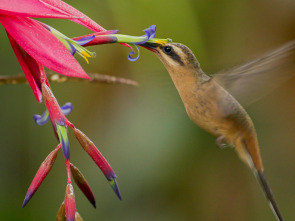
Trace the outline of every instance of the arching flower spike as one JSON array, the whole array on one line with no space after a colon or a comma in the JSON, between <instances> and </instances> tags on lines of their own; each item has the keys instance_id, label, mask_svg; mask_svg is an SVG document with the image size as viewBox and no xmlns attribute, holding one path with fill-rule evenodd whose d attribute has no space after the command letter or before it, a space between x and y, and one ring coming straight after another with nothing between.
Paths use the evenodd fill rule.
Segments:
<instances>
[{"instance_id":1,"label":"arching flower spike","mask_svg":"<svg viewBox=\"0 0 295 221\"><path fill-rule=\"evenodd\" d=\"M125 35L107 32L103 32L97 33L92 34L79 37L73 38L73 40L78 40L95 35L94 39L83 45L84 47L87 46L104 44L115 43L125 43L131 45L132 52L129 53L128 58L131 61L135 61L139 58L140 54L138 47L138 46L147 42L152 43L157 43L164 44L171 41L171 39L161 39L155 38L156 32L156 26L152 24L149 28L145 29L144 28L145 35L139 36L135 36ZM133 57L134 54L136 54L133 48L137 49L137 56Z\"/></svg>"},{"instance_id":2,"label":"arching flower spike","mask_svg":"<svg viewBox=\"0 0 295 221\"><path fill-rule=\"evenodd\" d=\"M96 206L94 195L87 181L79 169L70 163L70 148L67 130L68 125L72 129L77 139L83 148L94 161L104 174L119 199L121 199L121 195L116 180L117 176L109 164L90 139L74 126L65 116L65 115L69 114L72 109L72 105L68 103L60 107L57 101L49 87L45 76L41 77L42 82L41 86L46 108L47 110L41 115L35 115L34 118L35 122L39 125L43 125L50 119L56 136L60 143L54 152L54 158L51 153L44 162L48 162L51 159L50 163L47 163L48 167L41 166L36 175L30 186L23 205L24 206L28 203L50 170L56 157L57 151L62 148L66 164L67 176L67 188L65 200L65 211L67 219L71 221L75 215L78 216L76 212L74 200L73 189L71 183L71 174L72 174L77 185L94 207ZM38 180L41 176L43 178Z\"/></svg>"}]
</instances>

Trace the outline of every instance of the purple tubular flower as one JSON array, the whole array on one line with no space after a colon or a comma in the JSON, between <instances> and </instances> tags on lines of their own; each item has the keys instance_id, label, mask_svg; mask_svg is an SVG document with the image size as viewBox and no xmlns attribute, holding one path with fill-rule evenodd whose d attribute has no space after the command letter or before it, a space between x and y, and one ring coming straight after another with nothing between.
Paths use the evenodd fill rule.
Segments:
<instances>
[{"instance_id":1,"label":"purple tubular flower","mask_svg":"<svg viewBox=\"0 0 295 221\"><path fill-rule=\"evenodd\" d=\"M110 30L106 31L98 32L90 34L83 36L78 37L74 37L73 40L78 41L86 37L93 36L94 34L95 38L94 39L84 44L83 45L83 46L87 46L103 44L108 43L115 43L117 39L115 38L114 37L111 41L110 39L107 35L115 34L119 31L117 30ZM104 36L105 38L102 37ZM101 37L98 37L99 36Z\"/></svg>"},{"instance_id":2,"label":"purple tubular flower","mask_svg":"<svg viewBox=\"0 0 295 221\"><path fill-rule=\"evenodd\" d=\"M73 107L72 103L68 102L62 106L61 105L61 109L64 115L66 115L70 114L73 108Z\"/></svg>"},{"instance_id":3,"label":"purple tubular flower","mask_svg":"<svg viewBox=\"0 0 295 221\"><path fill-rule=\"evenodd\" d=\"M86 36L82 38L78 39L80 40L75 40L76 43L82 46L88 43L94 39L95 37L95 35L89 35L91 36Z\"/></svg>"},{"instance_id":4,"label":"purple tubular flower","mask_svg":"<svg viewBox=\"0 0 295 221\"><path fill-rule=\"evenodd\" d=\"M33 118L36 124L40 126L41 126L48 122L49 118L50 119L48 111L47 110L41 115L34 115Z\"/></svg>"},{"instance_id":5,"label":"purple tubular flower","mask_svg":"<svg viewBox=\"0 0 295 221\"><path fill-rule=\"evenodd\" d=\"M87 62L88 64L88 62L87 58L91 57L95 57L95 53L91 52L80 45L88 44L87 43L93 40L95 36L92 34L79 39L77 41L70 38L60 32L54 28L46 24L39 22L40 25L46 29L51 33L59 40L61 41L63 45L67 48L72 55L74 55L76 52L83 57L84 57Z\"/></svg>"},{"instance_id":6,"label":"purple tubular flower","mask_svg":"<svg viewBox=\"0 0 295 221\"><path fill-rule=\"evenodd\" d=\"M37 125L38 124L40 126L45 125L43 124L47 123L50 118L48 111L47 109L42 115L34 115L33 118ZM66 105L61 106L61 109L64 115L68 115L72 111L73 107L71 103L69 102L65 104Z\"/></svg>"},{"instance_id":7,"label":"purple tubular flower","mask_svg":"<svg viewBox=\"0 0 295 221\"><path fill-rule=\"evenodd\" d=\"M70 51L72 54L73 55L77 52L81 54L81 56L85 56L86 55L87 57L91 57L91 56L95 57L95 53L88 53L90 52L86 49L79 46L81 46L86 44L91 41L95 38L95 35L90 35L92 36L87 36L78 40L66 39L65 39L67 42L70 48Z\"/></svg>"},{"instance_id":8,"label":"purple tubular flower","mask_svg":"<svg viewBox=\"0 0 295 221\"><path fill-rule=\"evenodd\" d=\"M70 156L70 148L69 141L67 133L67 128L66 126L62 126L56 123L56 130L58 135L59 141L60 141L63 152L66 159L69 160Z\"/></svg>"},{"instance_id":9,"label":"purple tubular flower","mask_svg":"<svg viewBox=\"0 0 295 221\"><path fill-rule=\"evenodd\" d=\"M94 33L95 37L92 41L90 41L83 45L84 46L96 45L114 43L127 44L128 46L132 51L129 53L128 58L131 61L135 61L139 58L140 54L139 50L137 46L137 45L141 45L147 42L164 44L170 41L169 39L159 39L155 38L156 32L156 27L155 25L151 25L151 26L143 30L145 33L145 35L139 36L134 36L118 34L114 34L110 32L104 32ZM90 35L85 35L87 36L84 36L73 38L73 40L78 40ZM134 47L138 53L138 55L134 57L135 53Z\"/></svg>"}]
</instances>

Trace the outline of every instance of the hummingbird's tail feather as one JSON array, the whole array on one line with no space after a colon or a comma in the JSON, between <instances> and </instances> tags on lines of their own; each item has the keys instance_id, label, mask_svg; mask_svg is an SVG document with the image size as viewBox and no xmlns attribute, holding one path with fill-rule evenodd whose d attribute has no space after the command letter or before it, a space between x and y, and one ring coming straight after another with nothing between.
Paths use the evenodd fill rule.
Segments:
<instances>
[{"instance_id":1,"label":"hummingbird's tail feather","mask_svg":"<svg viewBox=\"0 0 295 221\"><path fill-rule=\"evenodd\" d=\"M278 221L283 221L283 218L277 204L273 194L270 186L267 180L264 172L256 171L256 173L255 174L264 192L265 196L269 202L271 209L272 207L273 212L275 215Z\"/></svg>"},{"instance_id":2,"label":"hummingbird's tail feather","mask_svg":"<svg viewBox=\"0 0 295 221\"><path fill-rule=\"evenodd\" d=\"M236 143L235 148L238 154L243 161L251 168L259 182L262 189L266 198L267 199L272 210L278 221L282 221L284 220L282 216L277 203L275 199L270 186L265 175L260 155L257 141L254 140L256 139L251 139L251 137L247 137L247 139L241 139Z\"/></svg>"},{"instance_id":3,"label":"hummingbird's tail feather","mask_svg":"<svg viewBox=\"0 0 295 221\"><path fill-rule=\"evenodd\" d=\"M242 161L246 163L252 170L262 171L264 170L260 154L260 152L257 140L252 136L248 134L244 134L240 139L237 139L235 144L234 144L236 152L238 153L238 155Z\"/></svg>"}]
</instances>

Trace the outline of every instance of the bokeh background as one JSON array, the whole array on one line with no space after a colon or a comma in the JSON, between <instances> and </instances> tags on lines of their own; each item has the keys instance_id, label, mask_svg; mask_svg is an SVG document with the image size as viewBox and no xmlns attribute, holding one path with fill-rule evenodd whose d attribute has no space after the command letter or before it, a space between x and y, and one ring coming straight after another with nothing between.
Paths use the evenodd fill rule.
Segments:
<instances>
[{"instance_id":1,"label":"bokeh background","mask_svg":"<svg viewBox=\"0 0 295 221\"><path fill-rule=\"evenodd\" d=\"M220 150L215 144L215 138L203 131L189 120L181 101L167 72L162 65L152 53L142 49L140 59L134 63L127 60L129 49L120 45L105 45L90 48L98 56L87 65L82 59L77 57L87 72L95 72L134 79L139 82L140 87L77 83L52 84L53 91L60 104L70 101L75 105L69 119L92 139L111 164L118 176L118 181L123 198L121 202L117 199L100 171L79 145L70 131L71 153L71 160L84 173L94 192L97 202L97 209L93 209L75 185L77 208L84 220L149 220L248 221L275 220L259 186L251 172L237 157L232 149ZM119 29L121 34L142 35L142 30L152 24L156 24L158 29L157 36L164 38L168 37L187 45L193 50L206 73L211 73L246 61L295 38L295 0L163 0L159 1L117 0L90 0L78 1L68 0L67 2L85 13L107 29ZM44 110L44 104L37 103L28 85L0 86L0 145L1 149L0 162L0 220L53 220L64 197L66 182L66 172L61 152L51 172L25 209L21 208L26 191L40 164L57 143L50 124L40 127L35 124L31 117L36 113L41 114ZM294 78L246 109L256 126L267 176L282 212L286 220L295 220L295 100L295 79ZM1 75L13 75L22 72L13 53L3 29L1 27L1 54ZM69 36L88 34L88 30L70 21L42 19L46 22Z\"/></svg>"}]
</instances>

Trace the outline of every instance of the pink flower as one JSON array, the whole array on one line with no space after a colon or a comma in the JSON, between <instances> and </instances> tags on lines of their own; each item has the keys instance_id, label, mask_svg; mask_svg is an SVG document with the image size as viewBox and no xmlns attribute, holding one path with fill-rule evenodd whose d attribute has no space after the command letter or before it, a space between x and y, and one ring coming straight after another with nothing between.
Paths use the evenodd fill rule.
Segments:
<instances>
[{"instance_id":1,"label":"pink flower","mask_svg":"<svg viewBox=\"0 0 295 221\"><path fill-rule=\"evenodd\" d=\"M36 21L28 17L36 17L59 18L69 19L90 29L93 31L98 32L104 31L106 30L81 12L60 0L0 0L0 24L6 29L10 42L18 60L23 70L37 100L41 102L42 95L41 92L40 73L44 72L43 66L44 66L56 72L67 76L84 78L89 79L86 73L68 50L52 33L37 21Z\"/></svg>"},{"instance_id":2,"label":"pink flower","mask_svg":"<svg viewBox=\"0 0 295 221\"><path fill-rule=\"evenodd\" d=\"M87 16L78 10L64 2L60 0L0 0L0 14L12 15L17 16L27 17L50 18L62 18L69 19L88 28L93 31L98 32L105 31L105 29L99 25Z\"/></svg>"}]
</instances>

